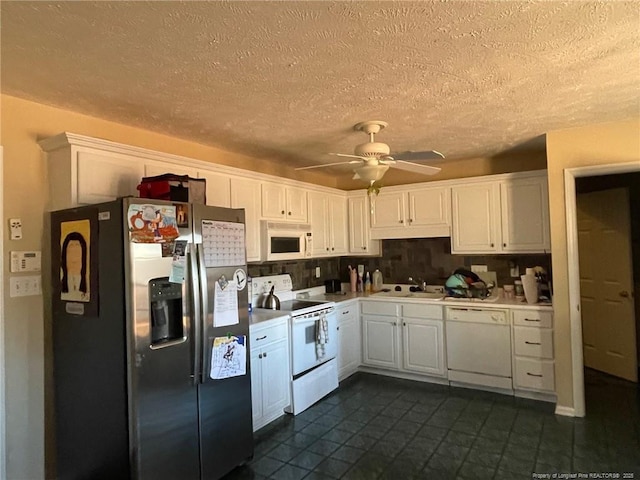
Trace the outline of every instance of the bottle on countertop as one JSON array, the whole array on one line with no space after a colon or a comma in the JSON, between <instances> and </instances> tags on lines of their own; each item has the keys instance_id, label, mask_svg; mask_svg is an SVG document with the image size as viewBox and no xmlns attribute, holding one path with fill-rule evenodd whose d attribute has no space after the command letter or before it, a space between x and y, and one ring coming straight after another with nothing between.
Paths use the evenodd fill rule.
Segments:
<instances>
[{"instance_id":1,"label":"bottle on countertop","mask_svg":"<svg viewBox=\"0 0 640 480\"><path fill-rule=\"evenodd\" d=\"M349 267L350 285L351 292L356 292L357 288L358 278L356 269L352 268L349 264L348 269Z\"/></svg>"},{"instance_id":2,"label":"bottle on countertop","mask_svg":"<svg viewBox=\"0 0 640 480\"><path fill-rule=\"evenodd\" d=\"M364 288L364 292L371 292L371 286L370 273L368 272L367 271L365 275Z\"/></svg>"},{"instance_id":3,"label":"bottle on countertop","mask_svg":"<svg viewBox=\"0 0 640 480\"><path fill-rule=\"evenodd\" d=\"M378 292L382 290L383 286L383 280L381 272L377 269L373 272L372 281L372 289L374 292Z\"/></svg>"}]
</instances>

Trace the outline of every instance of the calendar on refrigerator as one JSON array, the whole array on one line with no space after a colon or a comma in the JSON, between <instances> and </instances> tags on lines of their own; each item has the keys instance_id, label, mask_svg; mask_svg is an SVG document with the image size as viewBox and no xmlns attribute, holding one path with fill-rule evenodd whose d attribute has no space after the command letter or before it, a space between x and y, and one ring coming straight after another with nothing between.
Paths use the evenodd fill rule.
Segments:
<instances>
[{"instance_id":1,"label":"calendar on refrigerator","mask_svg":"<svg viewBox=\"0 0 640 480\"><path fill-rule=\"evenodd\" d=\"M205 265L207 268L212 267L218 267L244 265L246 263L245 256L245 225L241 223L207 220L202 220L202 231Z\"/></svg>"}]
</instances>

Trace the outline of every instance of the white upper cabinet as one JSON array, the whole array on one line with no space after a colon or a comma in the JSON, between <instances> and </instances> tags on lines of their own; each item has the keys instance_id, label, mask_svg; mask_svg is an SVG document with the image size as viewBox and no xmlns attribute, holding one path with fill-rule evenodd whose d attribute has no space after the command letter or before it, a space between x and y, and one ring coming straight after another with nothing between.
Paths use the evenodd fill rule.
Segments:
<instances>
[{"instance_id":1,"label":"white upper cabinet","mask_svg":"<svg viewBox=\"0 0 640 480\"><path fill-rule=\"evenodd\" d=\"M198 170L195 168L179 165L161 162L147 162L145 164L145 177L150 177L162 175L170 173L175 175L188 176L192 178L198 178Z\"/></svg>"},{"instance_id":2,"label":"white upper cabinet","mask_svg":"<svg viewBox=\"0 0 640 480\"><path fill-rule=\"evenodd\" d=\"M450 235L450 188L441 186L425 186L418 188L414 187L407 189L383 190L378 196L371 196L372 207L371 218L371 239L437 237Z\"/></svg>"},{"instance_id":3,"label":"white upper cabinet","mask_svg":"<svg viewBox=\"0 0 640 480\"><path fill-rule=\"evenodd\" d=\"M515 179L501 184L502 232L502 251L507 252L536 252L550 250L550 230L547 175L528 178Z\"/></svg>"},{"instance_id":4,"label":"white upper cabinet","mask_svg":"<svg viewBox=\"0 0 640 480\"><path fill-rule=\"evenodd\" d=\"M309 192L308 197L308 218L313 236L313 246L312 255L316 257L319 256L327 256L342 255L348 253L346 203L344 196L332 195L321 192Z\"/></svg>"},{"instance_id":5,"label":"white upper cabinet","mask_svg":"<svg viewBox=\"0 0 640 480\"><path fill-rule=\"evenodd\" d=\"M364 191L361 195L348 198L348 223L349 245L349 253L357 255L379 255L380 251L380 241L370 239L370 210L368 197Z\"/></svg>"},{"instance_id":6,"label":"white upper cabinet","mask_svg":"<svg viewBox=\"0 0 640 480\"><path fill-rule=\"evenodd\" d=\"M535 175L472 183L452 187L452 253L461 254L490 253L537 253L550 249L548 196L546 174L536 174Z\"/></svg>"},{"instance_id":7,"label":"white upper cabinet","mask_svg":"<svg viewBox=\"0 0 640 480\"><path fill-rule=\"evenodd\" d=\"M231 200L231 208L245 208L245 229L247 260L248 262L261 260L260 225L260 182L258 181L239 177L233 177L230 182Z\"/></svg>"},{"instance_id":8,"label":"white upper cabinet","mask_svg":"<svg viewBox=\"0 0 640 480\"><path fill-rule=\"evenodd\" d=\"M269 182L263 182L261 187L262 197L262 218L266 219L299 222L303 223L307 221L307 194L306 190L300 188Z\"/></svg>"},{"instance_id":9,"label":"white upper cabinet","mask_svg":"<svg viewBox=\"0 0 640 480\"><path fill-rule=\"evenodd\" d=\"M211 206L226 207L224 208L231 207L231 176L228 175L205 171L198 171L198 178L204 178L206 181L206 203Z\"/></svg>"}]
</instances>

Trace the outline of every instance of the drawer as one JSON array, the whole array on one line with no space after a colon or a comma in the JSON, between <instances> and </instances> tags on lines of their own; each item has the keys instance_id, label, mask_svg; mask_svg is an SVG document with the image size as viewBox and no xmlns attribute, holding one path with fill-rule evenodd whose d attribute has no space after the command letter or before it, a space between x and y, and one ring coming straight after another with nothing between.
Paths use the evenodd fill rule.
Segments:
<instances>
[{"instance_id":1,"label":"drawer","mask_svg":"<svg viewBox=\"0 0 640 480\"><path fill-rule=\"evenodd\" d=\"M554 359L553 344L553 330L549 329L535 328L518 326L514 326L514 351L516 356L525 356L542 358L547 359Z\"/></svg>"},{"instance_id":2,"label":"drawer","mask_svg":"<svg viewBox=\"0 0 640 480\"><path fill-rule=\"evenodd\" d=\"M361 306L361 313L364 314L384 315L389 316L396 316L397 312L396 303L384 302L373 302L363 302Z\"/></svg>"},{"instance_id":3,"label":"drawer","mask_svg":"<svg viewBox=\"0 0 640 480\"><path fill-rule=\"evenodd\" d=\"M351 305L353 306L336 309L336 313L338 322L349 320L357 317L358 311L357 305Z\"/></svg>"},{"instance_id":4,"label":"drawer","mask_svg":"<svg viewBox=\"0 0 640 480\"><path fill-rule=\"evenodd\" d=\"M405 317L424 318L441 320L443 317L443 310L442 306L429 304L408 303L401 305L402 311L402 316Z\"/></svg>"},{"instance_id":5,"label":"drawer","mask_svg":"<svg viewBox=\"0 0 640 480\"><path fill-rule=\"evenodd\" d=\"M515 364L514 389L522 388L526 389L544 391L554 391L554 362L547 360L540 360L525 358L516 358Z\"/></svg>"},{"instance_id":6,"label":"drawer","mask_svg":"<svg viewBox=\"0 0 640 480\"><path fill-rule=\"evenodd\" d=\"M509 325L507 311L501 310L487 310L474 308L454 307L446 307L446 319L455 321L481 323L496 324L502 324Z\"/></svg>"},{"instance_id":7,"label":"drawer","mask_svg":"<svg viewBox=\"0 0 640 480\"><path fill-rule=\"evenodd\" d=\"M513 324L522 326L551 328L553 325L553 313L548 311L528 310L518 310L514 309L512 312Z\"/></svg>"},{"instance_id":8,"label":"drawer","mask_svg":"<svg viewBox=\"0 0 640 480\"><path fill-rule=\"evenodd\" d=\"M288 321L271 327L256 329L250 329L250 349L256 348L276 341L288 338Z\"/></svg>"}]
</instances>

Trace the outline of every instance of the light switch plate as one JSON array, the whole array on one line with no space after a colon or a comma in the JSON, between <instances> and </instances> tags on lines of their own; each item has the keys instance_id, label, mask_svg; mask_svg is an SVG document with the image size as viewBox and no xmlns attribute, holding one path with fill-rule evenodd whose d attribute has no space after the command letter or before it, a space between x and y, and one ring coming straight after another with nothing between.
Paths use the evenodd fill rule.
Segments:
<instances>
[{"instance_id":1,"label":"light switch plate","mask_svg":"<svg viewBox=\"0 0 640 480\"><path fill-rule=\"evenodd\" d=\"M41 276L10 276L10 297L34 296L42 294L41 285Z\"/></svg>"},{"instance_id":2,"label":"light switch plate","mask_svg":"<svg viewBox=\"0 0 640 480\"><path fill-rule=\"evenodd\" d=\"M320 278L321 274L321 270L319 266L318 265L315 269L315 276L316 278Z\"/></svg>"}]
</instances>

